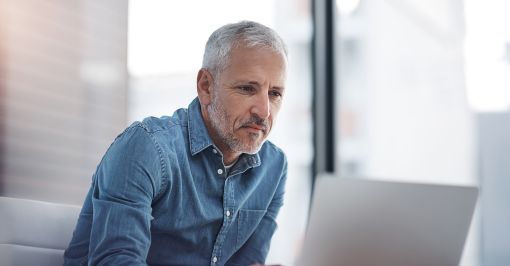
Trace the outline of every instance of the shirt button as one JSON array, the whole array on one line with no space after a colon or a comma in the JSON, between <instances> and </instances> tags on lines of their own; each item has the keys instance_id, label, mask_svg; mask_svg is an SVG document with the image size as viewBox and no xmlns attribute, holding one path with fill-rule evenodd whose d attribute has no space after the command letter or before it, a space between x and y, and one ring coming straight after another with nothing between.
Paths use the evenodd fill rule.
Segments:
<instances>
[{"instance_id":1,"label":"shirt button","mask_svg":"<svg viewBox=\"0 0 510 266\"><path fill-rule=\"evenodd\" d=\"M215 257L214 256L212 260L214 264L215 263L218 261L218 260L216 256Z\"/></svg>"},{"instance_id":2,"label":"shirt button","mask_svg":"<svg viewBox=\"0 0 510 266\"><path fill-rule=\"evenodd\" d=\"M231 214L229 210L226 211L226 215L228 218Z\"/></svg>"},{"instance_id":3,"label":"shirt button","mask_svg":"<svg viewBox=\"0 0 510 266\"><path fill-rule=\"evenodd\" d=\"M216 149L212 149L212 152L215 154L217 154L217 150Z\"/></svg>"},{"instance_id":4,"label":"shirt button","mask_svg":"<svg viewBox=\"0 0 510 266\"><path fill-rule=\"evenodd\" d=\"M222 169L218 169L217 172L219 175L223 174L223 170Z\"/></svg>"}]
</instances>

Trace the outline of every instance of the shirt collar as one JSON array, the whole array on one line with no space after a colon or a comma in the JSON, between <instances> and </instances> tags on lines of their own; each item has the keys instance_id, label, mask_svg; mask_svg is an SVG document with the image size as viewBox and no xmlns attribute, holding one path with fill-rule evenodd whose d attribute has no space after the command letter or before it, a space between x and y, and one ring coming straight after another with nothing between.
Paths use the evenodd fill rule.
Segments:
<instances>
[{"instance_id":1,"label":"shirt collar","mask_svg":"<svg viewBox=\"0 0 510 266\"><path fill-rule=\"evenodd\" d=\"M213 142L208 132L204 121L202 116L200 103L197 97L192 101L188 107L188 128L190 144L190 149L192 156L193 156L204 150L210 146L213 146L219 151ZM242 154L239 159L242 160L251 167L259 166L261 162L260 157L258 153L254 154Z\"/></svg>"},{"instance_id":2,"label":"shirt collar","mask_svg":"<svg viewBox=\"0 0 510 266\"><path fill-rule=\"evenodd\" d=\"M202 117L200 103L197 97L188 105L188 129L190 144L190 150L192 155L195 155L209 146L213 145L213 142L209 135L203 119Z\"/></svg>"}]
</instances>

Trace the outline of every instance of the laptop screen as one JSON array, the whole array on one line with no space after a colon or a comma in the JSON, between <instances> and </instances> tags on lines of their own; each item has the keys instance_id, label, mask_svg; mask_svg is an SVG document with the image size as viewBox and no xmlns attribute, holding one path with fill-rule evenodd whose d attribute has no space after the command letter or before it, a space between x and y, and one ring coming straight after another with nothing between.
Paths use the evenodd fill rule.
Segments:
<instances>
[{"instance_id":1,"label":"laptop screen","mask_svg":"<svg viewBox=\"0 0 510 266\"><path fill-rule=\"evenodd\" d=\"M325 265L362 266L375 265L379 266L458 265L472 218L477 197L478 189L474 187L409 183L335 177L328 176L317 178L308 228L300 258L296 261L296 265Z\"/></svg>"}]
</instances>

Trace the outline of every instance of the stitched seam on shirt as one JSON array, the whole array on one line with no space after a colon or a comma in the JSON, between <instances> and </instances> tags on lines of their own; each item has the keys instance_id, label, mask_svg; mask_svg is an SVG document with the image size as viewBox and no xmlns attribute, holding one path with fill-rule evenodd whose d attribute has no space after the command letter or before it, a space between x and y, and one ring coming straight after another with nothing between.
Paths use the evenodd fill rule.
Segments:
<instances>
[{"instance_id":1,"label":"stitched seam on shirt","mask_svg":"<svg viewBox=\"0 0 510 266\"><path fill-rule=\"evenodd\" d=\"M168 171L164 160L162 148L161 147L152 134L151 133L151 138L153 141L158 152L160 159L160 165L162 173L161 185L160 189L156 195L154 199L154 201L158 200L166 189L168 185L169 179Z\"/></svg>"},{"instance_id":2,"label":"stitched seam on shirt","mask_svg":"<svg viewBox=\"0 0 510 266\"><path fill-rule=\"evenodd\" d=\"M174 127L187 127L186 125L178 123L173 123L172 121L172 124L168 126L163 128L149 129L146 125L142 123L141 125L145 130L146 128L147 133L150 134L157 133L163 131L169 131L173 130Z\"/></svg>"},{"instance_id":3,"label":"stitched seam on shirt","mask_svg":"<svg viewBox=\"0 0 510 266\"><path fill-rule=\"evenodd\" d=\"M163 153L161 147L154 137L153 133L159 131L159 130L152 132L148 132L147 128L145 127L147 126L142 123L138 124L148 135L152 141L157 152L160 160L160 166L162 175L161 176L161 186L159 190L155 195L153 199L153 203L154 202L159 199L168 186L168 180L169 178L167 168L164 161Z\"/></svg>"}]
</instances>

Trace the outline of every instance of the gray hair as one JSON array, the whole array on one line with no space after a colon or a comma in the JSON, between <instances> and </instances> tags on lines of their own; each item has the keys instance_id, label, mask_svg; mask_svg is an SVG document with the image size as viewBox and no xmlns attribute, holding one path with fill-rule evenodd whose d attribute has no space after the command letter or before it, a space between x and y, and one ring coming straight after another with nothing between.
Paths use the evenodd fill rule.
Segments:
<instances>
[{"instance_id":1,"label":"gray hair","mask_svg":"<svg viewBox=\"0 0 510 266\"><path fill-rule=\"evenodd\" d=\"M287 57L287 48L282 38L272 29L259 23L251 21L241 21L241 22L224 25L212 33L206 44L203 60L202 67L208 70L214 76L219 75L227 66L232 48L240 47L255 48L267 48L281 55L286 59Z\"/></svg>"}]
</instances>

